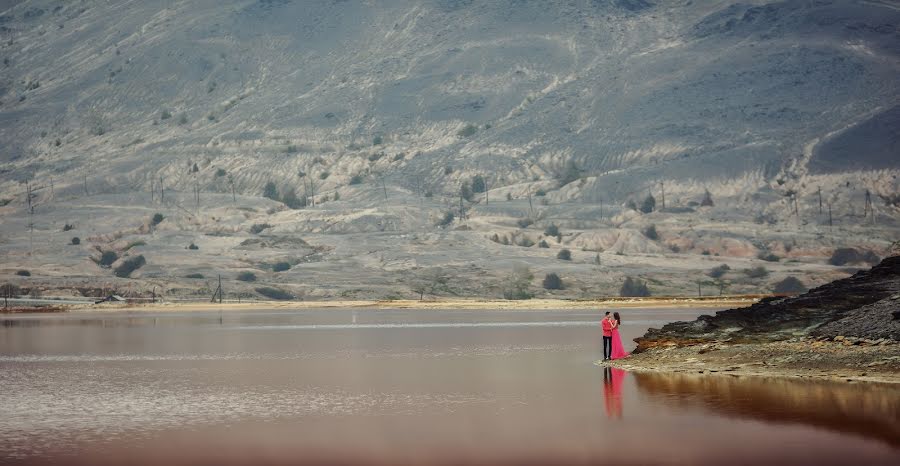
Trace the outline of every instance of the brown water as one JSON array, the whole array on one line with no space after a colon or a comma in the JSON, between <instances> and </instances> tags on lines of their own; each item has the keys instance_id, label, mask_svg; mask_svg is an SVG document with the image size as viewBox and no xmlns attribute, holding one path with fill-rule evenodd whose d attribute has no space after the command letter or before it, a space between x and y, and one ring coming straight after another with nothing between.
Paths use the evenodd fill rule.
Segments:
<instances>
[{"instance_id":1,"label":"brown water","mask_svg":"<svg viewBox=\"0 0 900 466\"><path fill-rule=\"evenodd\" d=\"M411 463L608 464L900 464L900 390L874 385L816 383L703 375L692 376L632 374L593 365L600 356L599 313L582 311L380 311L325 310L293 312L35 315L0 317L0 463L162 464ZM624 337L628 342L650 326L696 317L699 311L643 309L623 312Z\"/></svg>"}]
</instances>

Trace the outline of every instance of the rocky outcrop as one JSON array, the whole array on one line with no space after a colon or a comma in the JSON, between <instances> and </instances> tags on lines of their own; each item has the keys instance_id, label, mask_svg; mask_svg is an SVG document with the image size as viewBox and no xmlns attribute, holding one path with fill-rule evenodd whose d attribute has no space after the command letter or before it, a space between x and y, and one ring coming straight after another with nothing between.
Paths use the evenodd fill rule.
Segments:
<instances>
[{"instance_id":1,"label":"rocky outcrop","mask_svg":"<svg viewBox=\"0 0 900 466\"><path fill-rule=\"evenodd\" d=\"M875 341L881 339L900 340L900 256L893 256L886 259L868 271L861 271L850 277L832 282L795 297L765 299L749 307L718 312L713 316L704 315L691 322L675 322L658 329L651 329L642 337L634 339L638 344L636 353L659 346L685 346L715 342L745 343L778 341L801 336L832 338L840 336L851 337L858 341Z\"/></svg>"}]
</instances>

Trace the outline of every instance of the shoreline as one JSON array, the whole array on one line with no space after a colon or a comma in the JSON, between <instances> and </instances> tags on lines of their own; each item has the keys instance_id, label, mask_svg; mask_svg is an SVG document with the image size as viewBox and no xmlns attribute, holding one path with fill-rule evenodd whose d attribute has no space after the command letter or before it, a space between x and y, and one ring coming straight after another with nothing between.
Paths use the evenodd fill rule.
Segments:
<instances>
[{"instance_id":1,"label":"shoreline","mask_svg":"<svg viewBox=\"0 0 900 466\"><path fill-rule=\"evenodd\" d=\"M106 311L159 312L225 311L283 310L298 310L338 308L359 309L483 310L573 310L627 308L719 308L740 307L755 303L764 296L733 296L729 297L690 298L672 297L648 298L604 298L593 300L535 299L525 300L477 299L400 300L345 300L323 301L265 301L212 303L208 302L177 302L135 303L131 302L52 306L53 310L34 307L12 308L2 312L9 314L29 312L101 312Z\"/></svg>"},{"instance_id":2,"label":"shoreline","mask_svg":"<svg viewBox=\"0 0 900 466\"><path fill-rule=\"evenodd\" d=\"M597 365L614 367L635 372L642 372L705 375L725 375L737 377L786 378L801 380L816 380L851 383L900 384L900 344L871 345L859 346L845 344L839 341L821 340L807 338L763 343L723 344L717 343L679 347L674 346L653 348L618 361L607 362L597 361Z\"/></svg>"}]
</instances>

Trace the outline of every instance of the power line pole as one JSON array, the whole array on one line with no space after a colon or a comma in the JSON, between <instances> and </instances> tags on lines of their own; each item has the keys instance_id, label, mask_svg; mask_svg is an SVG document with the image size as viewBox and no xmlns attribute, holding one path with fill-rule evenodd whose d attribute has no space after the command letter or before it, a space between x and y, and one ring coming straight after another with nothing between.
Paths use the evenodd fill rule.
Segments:
<instances>
[{"instance_id":1,"label":"power line pole","mask_svg":"<svg viewBox=\"0 0 900 466\"><path fill-rule=\"evenodd\" d=\"M832 205L830 202L828 205L828 212L829 226L829 230L833 233L833 224L832 209Z\"/></svg>"},{"instance_id":2,"label":"power line pole","mask_svg":"<svg viewBox=\"0 0 900 466\"><path fill-rule=\"evenodd\" d=\"M664 182L660 182L661 190L661 198L662 210L665 210L666 206L665 205L665 197Z\"/></svg>"},{"instance_id":3,"label":"power line pole","mask_svg":"<svg viewBox=\"0 0 900 466\"><path fill-rule=\"evenodd\" d=\"M161 175L159 179L160 196L160 200L161 204L164 203L164 189L163 178Z\"/></svg>"},{"instance_id":4,"label":"power line pole","mask_svg":"<svg viewBox=\"0 0 900 466\"><path fill-rule=\"evenodd\" d=\"M817 192L818 192L818 196L819 214L821 215L823 212L823 202L822 197L821 188L819 185Z\"/></svg>"}]
</instances>

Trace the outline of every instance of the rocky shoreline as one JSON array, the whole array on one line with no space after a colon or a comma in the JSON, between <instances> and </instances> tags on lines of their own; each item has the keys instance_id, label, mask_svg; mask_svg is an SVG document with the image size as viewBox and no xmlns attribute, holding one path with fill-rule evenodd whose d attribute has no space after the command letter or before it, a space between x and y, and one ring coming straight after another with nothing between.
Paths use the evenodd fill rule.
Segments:
<instances>
[{"instance_id":1,"label":"rocky shoreline","mask_svg":"<svg viewBox=\"0 0 900 466\"><path fill-rule=\"evenodd\" d=\"M900 255L886 259L871 269L817 288L797 297L767 299L748 307L718 312L713 316L703 316L691 322L673 322L659 329L650 329L644 336L634 339L639 344L633 355L625 359L613 362L614 366L629 370L789 377L872 382L900 383Z\"/></svg>"}]
</instances>

